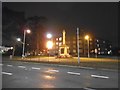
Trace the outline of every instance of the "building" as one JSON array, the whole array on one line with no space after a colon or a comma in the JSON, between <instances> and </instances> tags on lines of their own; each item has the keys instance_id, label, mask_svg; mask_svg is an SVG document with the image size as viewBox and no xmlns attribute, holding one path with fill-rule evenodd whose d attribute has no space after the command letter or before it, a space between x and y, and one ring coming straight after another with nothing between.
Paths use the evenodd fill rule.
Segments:
<instances>
[{"instance_id":1,"label":"building","mask_svg":"<svg viewBox=\"0 0 120 90\"><path fill-rule=\"evenodd\" d=\"M97 54L100 55L111 55L112 53L112 45L110 41L99 38L95 38L94 41L94 46L95 44L94 48L97 50Z\"/></svg>"},{"instance_id":2,"label":"building","mask_svg":"<svg viewBox=\"0 0 120 90\"><path fill-rule=\"evenodd\" d=\"M96 55L94 54L101 55L111 55L112 53L112 45L110 41L99 38L89 38L89 52L91 57L93 57ZM71 37L66 37L66 46L67 44L70 48L69 49L69 54L73 56L77 56L77 40L76 36L69 36ZM79 44L80 56L87 56L88 54L88 43L86 39L85 41L85 36L83 35L81 35L79 40ZM54 45L54 47L53 45L56 54L58 54L59 50L59 48L62 44L62 36L58 37L56 37L53 39Z\"/></svg>"}]
</instances>

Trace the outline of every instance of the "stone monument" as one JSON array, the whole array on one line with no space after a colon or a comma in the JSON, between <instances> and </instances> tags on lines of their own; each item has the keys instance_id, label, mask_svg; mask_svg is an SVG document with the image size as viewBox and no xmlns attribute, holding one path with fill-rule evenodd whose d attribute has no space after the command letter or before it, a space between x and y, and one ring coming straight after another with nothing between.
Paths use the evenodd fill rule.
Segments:
<instances>
[{"instance_id":1,"label":"stone monument","mask_svg":"<svg viewBox=\"0 0 120 90\"><path fill-rule=\"evenodd\" d=\"M70 57L69 52L69 47L66 45L65 36L66 33L64 29L63 31L63 42L61 46L59 48L59 57Z\"/></svg>"}]
</instances>

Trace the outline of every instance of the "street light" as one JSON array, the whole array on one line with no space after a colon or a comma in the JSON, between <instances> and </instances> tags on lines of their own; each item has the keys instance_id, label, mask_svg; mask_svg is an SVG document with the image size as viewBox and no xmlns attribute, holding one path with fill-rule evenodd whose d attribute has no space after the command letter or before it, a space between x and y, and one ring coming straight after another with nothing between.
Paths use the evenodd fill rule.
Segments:
<instances>
[{"instance_id":1,"label":"street light","mask_svg":"<svg viewBox=\"0 0 120 90\"><path fill-rule=\"evenodd\" d=\"M52 49L53 45L53 43L51 39L52 38L52 34L48 33L46 37L50 40L48 42L47 40L47 45L46 46L48 50L49 56L48 55L48 60L49 62L50 53L50 49Z\"/></svg>"},{"instance_id":2,"label":"street light","mask_svg":"<svg viewBox=\"0 0 120 90\"><path fill-rule=\"evenodd\" d=\"M17 38L16 40L20 42L21 40L21 38Z\"/></svg>"},{"instance_id":3,"label":"street light","mask_svg":"<svg viewBox=\"0 0 120 90\"><path fill-rule=\"evenodd\" d=\"M52 41L48 41L47 43L47 47L48 49L52 49L53 45L53 42Z\"/></svg>"},{"instance_id":4,"label":"street light","mask_svg":"<svg viewBox=\"0 0 120 90\"><path fill-rule=\"evenodd\" d=\"M48 33L47 36L48 39L51 39L52 38L52 34Z\"/></svg>"},{"instance_id":5,"label":"street light","mask_svg":"<svg viewBox=\"0 0 120 90\"><path fill-rule=\"evenodd\" d=\"M28 34L32 32L28 29L26 30L24 30L24 34L23 45L22 58L26 55L24 55L25 51L24 53L25 49L25 41L26 33L28 33Z\"/></svg>"},{"instance_id":6,"label":"street light","mask_svg":"<svg viewBox=\"0 0 120 90\"><path fill-rule=\"evenodd\" d=\"M87 39L88 45L88 57L90 57L89 52L89 36L87 34L85 37L86 41Z\"/></svg>"}]
</instances>

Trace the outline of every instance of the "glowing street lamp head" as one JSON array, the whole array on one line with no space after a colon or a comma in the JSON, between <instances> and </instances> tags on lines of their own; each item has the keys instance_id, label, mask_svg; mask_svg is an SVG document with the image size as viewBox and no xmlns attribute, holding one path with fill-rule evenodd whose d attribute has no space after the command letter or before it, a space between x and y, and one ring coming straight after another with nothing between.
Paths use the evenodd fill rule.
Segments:
<instances>
[{"instance_id":1,"label":"glowing street lamp head","mask_svg":"<svg viewBox=\"0 0 120 90\"><path fill-rule=\"evenodd\" d=\"M21 38L17 38L17 41L21 41Z\"/></svg>"},{"instance_id":2,"label":"glowing street lamp head","mask_svg":"<svg viewBox=\"0 0 120 90\"><path fill-rule=\"evenodd\" d=\"M89 38L88 34L87 36L86 34L85 39L88 40Z\"/></svg>"},{"instance_id":3,"label":"glowing street lamp head","mask_svg":"<svg viewBox=\"0 0 120 90\"><path fill-rule=\"evenodd\" d=\"M52 49L53 45L53 42L52 41L48 41L47 43L47 47L48 49Z\"/></svg>"},{"instance_id":4,"label":"glowing street lamp head","mask_svg":"<svg viewBox=\"0 0 120 90\"><path fill-rule=\"evenodd\" d=\"M32 33L31 32L29 29L25 31L28 33Z\"/></svg>"},{"instance_id":5,"label":"glowing street lamp head","mask_svg":"<svg viewBox=\"0 0 120 90\"><path fill-rule=\"evenodd\" d=\"M47 34L47 38L50 38L48 39L52 38L52 34Z\"/></svg>"}]
</instances>

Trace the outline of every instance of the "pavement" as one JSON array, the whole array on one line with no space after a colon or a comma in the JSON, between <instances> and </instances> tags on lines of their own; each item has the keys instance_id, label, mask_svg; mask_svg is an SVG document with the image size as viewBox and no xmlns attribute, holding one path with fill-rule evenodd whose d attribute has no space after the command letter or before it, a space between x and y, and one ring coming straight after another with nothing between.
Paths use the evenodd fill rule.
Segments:
<instances>
[{"instance_id":1,"label":"pavement","mask_svg":"<svg viewBox=\"0 0 120 90\"><path fill-rule=\"evenodd\" d=\"M29 62L12 61L4 59L3 60L1 64L0 62L0 66L2 66L2 71L0 74L1 76L2 74L2 87L5 88L81 88L84 90L97 90L97 88L118 88L118 71L102 69L87 68L83 67L79 68L74 67L62 66L48 64Z\"/></svg>"}]
</instances>

